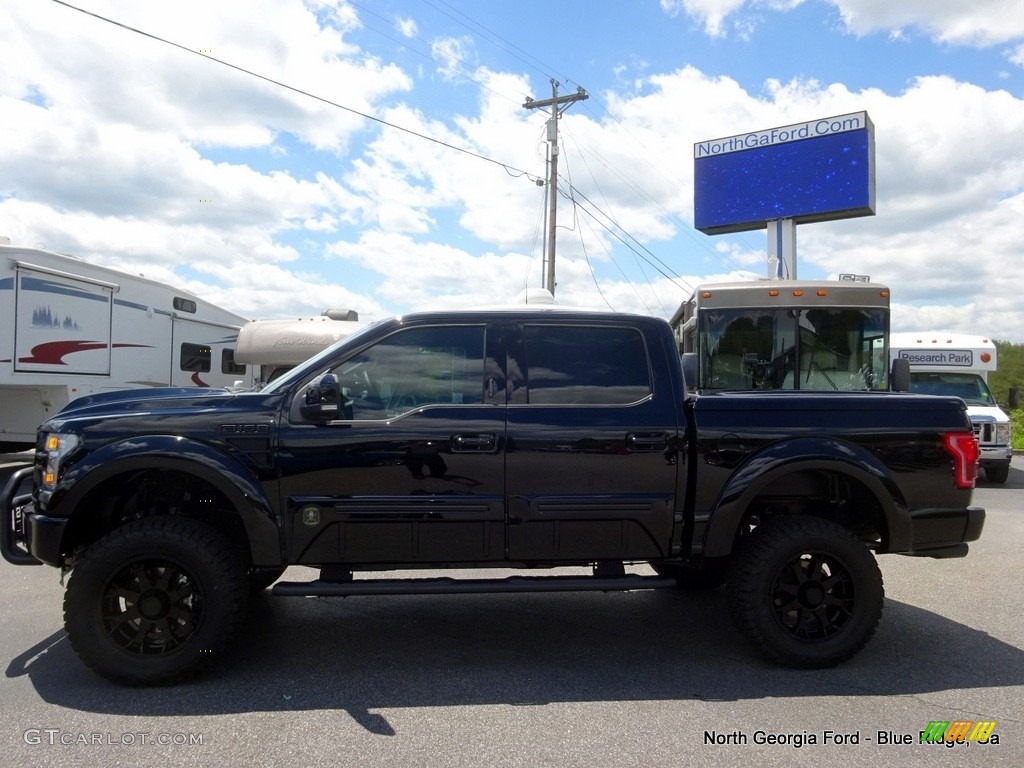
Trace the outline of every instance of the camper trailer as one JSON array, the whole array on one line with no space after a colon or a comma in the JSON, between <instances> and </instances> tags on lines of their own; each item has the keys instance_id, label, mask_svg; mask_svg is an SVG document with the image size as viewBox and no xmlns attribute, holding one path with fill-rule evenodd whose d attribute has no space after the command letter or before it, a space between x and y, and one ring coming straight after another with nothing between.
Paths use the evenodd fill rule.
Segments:
<instances>
[{"instance_id":1,"label":"camper trailer","mask_svg":"<svg viewBox=\"0 0 1024 768\"><path fill-rule=\"evenodd\" d=\"M0 243L0 452L28 448L35 443L37 426L75 398L104 391L142 387L175 386L219 387L254 384L248 367L235 361L234 350L238 333L246 319L169 285L86 262L78 257Z\"/></svg>"},{"instance_id":2,"label":"camper trailer","mask_svg":"<svg viewBox=\"0 0 1024 768\"><path fill-rule=\"evenodd\" d=\"M926 394L959 396L963 399L980 445L980 464L989 482L1002 483L1007 479L1012 456L1011 421L993 397L987 382L988 373L997 370L997 348L989 338L976 335L929 331L910 333L893 333L891 339L891 354L893 359L904 359L909 362L911 373L911 391Z\"/></svg>"},{"instance_id":3,"label":"camper trailer","mask_svg":"<svg viewBox=\"0 0 1024 768\"><path fill-rule=\"evenodd\" d=\"M327 309L320 316L292 319L254 320L247 323L240 329L235 355L236 362L254 365L259 384L267 384L283 373L317 353L364 327L368 324L359 321L357 312L346 309Z\"/></svg>"}]
</instances>

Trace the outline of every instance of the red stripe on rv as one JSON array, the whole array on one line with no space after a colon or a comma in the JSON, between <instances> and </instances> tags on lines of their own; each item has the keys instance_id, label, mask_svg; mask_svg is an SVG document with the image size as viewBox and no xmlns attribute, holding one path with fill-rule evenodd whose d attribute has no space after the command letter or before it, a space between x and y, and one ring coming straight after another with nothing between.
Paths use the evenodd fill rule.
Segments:
<instances>
[{"instance_id":1,"label":"red stripe on rv","mask_svg":"<svg viewBox=\"0 0 1024 768\"><path fill-rule=\"evenodd\" d=\"M25 363L59 365L67 365L63 358L68 355L77 352L107 348L107 344L102 342L84 341L57 341L41 344L32 348L30 356L19 358L18 362ZM117 343L112 345L112 348L139 347L146 347L151 345Z\"/></svg>"}]
</instances>

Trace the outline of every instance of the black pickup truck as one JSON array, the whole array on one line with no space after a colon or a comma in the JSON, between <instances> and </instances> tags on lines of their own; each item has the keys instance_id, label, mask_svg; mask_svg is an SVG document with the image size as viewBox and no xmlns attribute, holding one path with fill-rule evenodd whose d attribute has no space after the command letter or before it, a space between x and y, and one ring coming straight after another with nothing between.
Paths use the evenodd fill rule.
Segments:
<instances>
[{"instance_id":1,"label":"black pickup truck","mask_svg":"<svg viewBox=\"0 0 1024 768\"><path fill-rule=\"evenodd\" d=\"M666 322L649 317L553 308L425 313L377 322L311 359L260 391L244 393L188 389L117 392L79 398L40 428L34 466L13 476L0 497L4 557L16 565L45 563L71 572L63 607L69 640L87 666L125 685L160 683L185 678L217 659L244 618L249 596L270 586L293 564L320 569L313 581L277 582L274 596L320 596L727 587L729 603L741 629L773 661L796 667L826 667L848 659L867 643L881 618L884 585L873 552L960 558L982 531L984 510L970 505L979 452L962 400L893 393L746 392L698 396L688 394L673 334ZM415 570L480 567L545 571L499 579L425 578ZM18 492L28 472L32 474L32 493Z\"/></svg>"}]
</instances>

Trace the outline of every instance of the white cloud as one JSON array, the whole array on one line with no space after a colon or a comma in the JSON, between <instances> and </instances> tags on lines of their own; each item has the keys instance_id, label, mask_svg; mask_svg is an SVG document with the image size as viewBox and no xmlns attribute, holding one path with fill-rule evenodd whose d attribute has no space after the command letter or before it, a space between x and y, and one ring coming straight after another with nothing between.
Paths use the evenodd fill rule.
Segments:
<instances>
[{"instance_id":1,"label":"white cloud","mask_svg":"<svg viewBox=\"0 0 1024 768\"><path fill-rule=\"evenodd\" d=\"M437 38L431 45L431 55L438 64L438 73L446 80L455 80L471 76L477 67L475 49L473 39L467 36Z\"/></svg>"},{"instance_id":2,"label":"white cloud","mask_svg":"<svg viewBox=\"0 0 1024 768\"><path fill-rule=\"evenodd\" d=\"M1019 0L973 0L967 3L960 0L901 0L897 3L890 0L829 0L839 11L844 22L853 33L863 35L881 31L897 31L909 28L917 28L939 41L958 44L985 46L1011 41L1024 36L1024 11Z\"/></svg>"},{"instance_id":3,"label":"white cloud","mask_svg":"<svg viewBox=\"0 0 1024 768\"><path fill-rule=\"evenodd\" d=\"M1014 41L1024 35L1024 13L1019 0L976 0L969 2L956 0L825 0L836 8L846 28L854 34L862 36L882 31L896 37L902 36L905 30L918 30L938 41L964 45L985 46ZM766 11L785 12L802 5L806 0L660 0L662 9L671 16L685 14L701 23L707 35L718 37L725 35L732 29L742 36L750 34L757 22L758 16Z\"/></svg>"},{"instance_id":4,"label":"white cloud","mask_svg":"<svg viewBox=\"0 0 1024 768\"><path fill-rule=\"evenodd\" d=\"M18 97L32 89L48 102L74 113L88 114L95 123L129 124L141 132L170 133L198 146L259 147L269 145L277 131L291 132L317 147L342 151L352 133L365 128L364 118L258 80L240 71L55 4L18 0L0 11L0 22L5 30L5 44L0 50L0 68L6 73L0 94ZM409 89L412 81L398 68L366 56L353 56L355 49L343 40L350 17L340 13L330 17L336 25L322 28L299 0L223 0L215 14L205 1L187 0L171 4L107 2L96 1L89 7L100 14L235 65L316 94L359 111L371 112L381 96Z\"/></svg>"},{"instance_id":5,"label":"white cloud","mask_svg":"<svg viewBox=\"0 0 1024 768\"><path fill-rule=\"evenodd\" d=\"M396 25L403 36L409 38L415 38L418 34L418 26L413 18L405 17L396 20Z\"/></svg>"},{"instance_id":6,"label":"white cloud","mask_svg":"<svg viewBox=\"0 0 1024 768\"><path fill-rule=\"evenodd\" d=\"M738 11L748 4L748 0L660 0L660 5L665 12L673 16L684 14L697 19L702 23L706 33L715 37L723 35L725 31L723 27L726 18Z\"/></svg>"}]
</instances>

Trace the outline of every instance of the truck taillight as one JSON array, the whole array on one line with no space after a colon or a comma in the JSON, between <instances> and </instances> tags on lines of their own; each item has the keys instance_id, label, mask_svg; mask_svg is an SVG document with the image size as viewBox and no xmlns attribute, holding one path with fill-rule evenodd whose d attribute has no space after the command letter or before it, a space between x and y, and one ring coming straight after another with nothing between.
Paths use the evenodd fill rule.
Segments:
<instances>
[{"instance_id":1,"label":"truck taillight","mask_svg":"<svg viewBox=\"0 0 1024 768\"><path fill-rule=\"evenodd\" d=\"M954 458L954 481L957 488L974 488L978 470L978 463L980 455L979 445L973 432L956 432L943 434L943 443L945 448Z\"/></svg>"}]
</instances>

